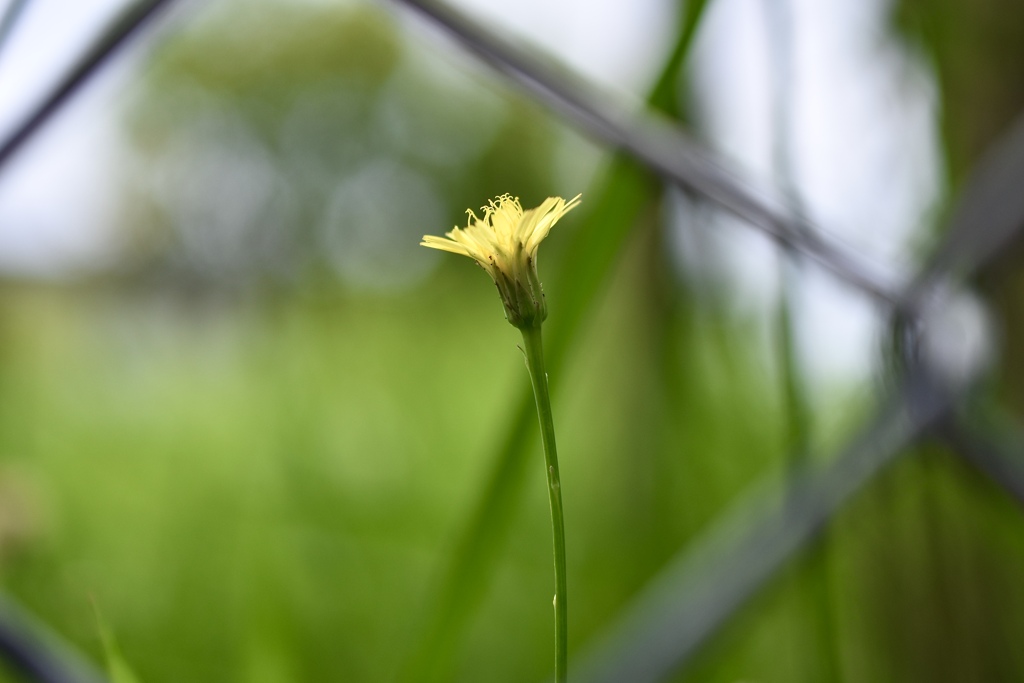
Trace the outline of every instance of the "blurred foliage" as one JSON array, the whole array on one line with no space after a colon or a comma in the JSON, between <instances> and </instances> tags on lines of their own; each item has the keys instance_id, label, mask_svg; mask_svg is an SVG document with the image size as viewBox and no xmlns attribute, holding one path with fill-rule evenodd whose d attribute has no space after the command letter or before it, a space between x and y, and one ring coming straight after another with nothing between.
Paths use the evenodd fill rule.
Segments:
<instances>
[{"instance_id":1,"label":"blurred foliage","mask_svg":"<svg viewBox=\"0 0 1024 683\"><path fill-rule=\"evenodd\" d=\"M1013 643L1024 630L1024 593L1017 578L1024 569L1020 509L990 482L963 465L955 456L933 446L922 450L879 485L868 500L875 508L870 513L892 521L874 539L879 563L866 611L881 626L872 645L881 653L872 663L873 680L970 681L1014 681L1020 678L1024 663ZM962 3L945 0L898 0L894 5L895 25L929 58L938 86L940 120L951 201L976 163L1024 111L1024 5L1002 0ZM1024 413L1024 392L1020 380L1024 359L1024 319L1021 314L1024 291L1020 274L1021 243L1001 254L999 267L983 275L978 285L993 306L1001 328L1000 370L983 392L1013 409L1018 421Z\"/></svg>"},{"instance_id":2,"label":"blurred foliage","mask_svg":"<svg viewBox=\"0 0 1024 683\"><path fill-rule=\"evenodd\" d=\"M941 0L902 0L897 4L899 25L922 46L933 62L940 89L943 135L951 178L954 186L962 182L970 169L1010 126L1024 114L1024 5L1013 0L980 0L970 3ZM1024 244L1019 241L1000 258L1002 267L987 275L981 283L1003 323L1005 372L1001 375L1000 392L1012 405L1018 418L1024 418L1024 299L1024 280L1020 266L1024 253Z\"/></svg>"},{"instance_id":3,"label":"blurred foliage","mask_svg":"<svg viewBox=\"0 0 1024 683\"><path fill-rule=\"evenodd\" d=\"M445 229L488 197L511 190L528 204L549 194L582 192L595 213L575 212L552 234L541 269L549 288L556 365L552 377L563 462L569 547L571 648L578 648L613 619L641 586L755 481L786 468L784 387L761 320L730 316L695 300L669 260L658 182L619 159L600 174L595 154L542 113L379 9L362 4L252 1L211 4L159 46L127 118L134 151L125 161L125 227L133 241L119 276L69 286L7 283L0 291L0 570L4 588L99 662L106 648L89 600L93 595L125 661L145 683L193 682L390 681L423 637L422 619L459 530L474 510L526 380L515 338L484 275L460 259L444 259L415 245L421 234ZM1024 553L1019 510L943 452L924 450L889 473L837 520L827 551L763 592L679 681L826 681L823 647L836 649L843 681L1014 681L1024 669L1013 643L1024 631L1024 594L1017 582ZM508 525L456 650L445 679L494 683L545 679L551 668L550 537L538 441L521 491L507 494ZM989 98L960 96L985 80L950 85L964 66L952 41L972 33L955 2L904 0L947 30L918 36L935 53L954 179L994 128ZM814 445L833 446L862 418L866 397L845 390L815 409ZM834 631L814 633L805 598L813 576L824 576ZM669 77L655 89L654 104L667 111L689 96ZM1020 63L976 54L979 65Z\"/></svg>"},{"instance_id":4,"label":"blurred foliage","mask_svg":"<svg viewBox=\"0 0 1024 683\"><path fill-rule=\"evenodd\" d=\"M511 330L501 319L489 287L464 287L460 278L444 277L414 296L383 300L326 293L276 302L183 304L179 298L104 292L22 292L3 312L17 336L7 334L5 376L4 462L38 487L37 503L49 519L31 544L5 564L6 587L99 659L102 649L87 596L94 594L142 681L386 680L432 567L484 467L477 456L503 417L506 389L521 371ZM601 314L600 327L618 332L592 337L561 381L566 480L572 480L574 620L580 640L606 620L684 533L707 521L736 488L750 482L770 461L773 424L756 363L741 337L705 329L691 351L680 356L689 411L683 424L652 411L648 391L662 379L646 350L652 340L642 320L644 261L634 258ZM466 680L513 681L542 678L549 665L549 563L542 479L536 480L463 654ZM655 457L664 431L679 431L678 447L727 455L720 461ZM438 311L435 300L457 296L461 305ZM747 407L753 418L735 425L732 411ZM635 450L636 429L653 450ZM465 351L451 352L455 339L464 339Z\"/></svg>"},{"instance_id":5,"label":"blurred foliage","mask_svg":"<svg viewBox=\"0 0 1024 683\"><path fill-rule=\"evenodd\" d=\"M111 683L139 683L139 680L122 654L115 635L106 623L98 606L95 606L97 626L106 655L107 672Z\"/></svg>"},{"instance_id":6,"label":"blurred foliage","mask_svg":"<svg viewBox=\"0 0 1024 683\"><path fill-rule=\"evenodd\" d=\"M960 181L980 156L1024 109L1024 41L1021 34L1024 23L1024 6L1014 0L976 0L966 3L955 0L900 0L894 4L896 24L922 48L932 61L941 99L940 117L949 170L955 182Z\"/></svg>"},{"instance_id":7,"label":"blurred foliage","mask_svg":"<svg viewBox=\"0 0 1024 683\"><path fill-rule=\"evenodd\" d=\"M218 2L159 50L129 124L139 157L125 178L137 188L136 220L129 221L147 273L156 265L176 267L199 277L235 283L269 275L289 281L325 267L352 286L375 290L407 287L423 279L438 259L416 246L424 231L441 229L466 208L515 187L526 201L552 193L555 128L535 107L490 86L435 53L407 45L390 17L377 8L357 3L321 4L266 2Z\"/></svg>"}]
</instances>

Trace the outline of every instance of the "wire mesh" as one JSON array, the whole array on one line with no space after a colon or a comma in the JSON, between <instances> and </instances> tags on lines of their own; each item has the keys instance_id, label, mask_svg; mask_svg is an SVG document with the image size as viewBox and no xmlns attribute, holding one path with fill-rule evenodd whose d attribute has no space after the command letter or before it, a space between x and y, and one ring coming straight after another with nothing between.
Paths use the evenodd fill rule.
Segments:
<instances>
[{"instance_id":1,"label":"wire mesh","mask_svg":"<svg viewBox=\"0 0 1024 683\"><path fill-rule=\"evenodd\" d=\"M975 169L947 223L943 238L913 277L884 270L813 225L780 194L770 195L748 186L720 158L691 139L677 124L650 111L626 113L581 79L555 69L448 6L425 0L394 0L444 29L469 51L575 127L674 184L719 206L767 235L802 261L813 261L888 312L891 337L897 341L901 381L881 401L876 413L837 454L791 474L789 505L773 510L760 489L725 513L703 538L682 550L621 615L574 663L574 680L598 683L660 681L685 667L708 640L796 554L816 536L850 498L921 439L936 436L1020 502L1024 502L1024 470L1015 458L1017 435L995 435L972 424L963 416L975 383L986 368L976 361L963 373L952 377L926 354L933 317L968 282L990 269L1003 249L1020 238L1024 220L1024 118L1014 125ZM0 146L0 169L93 74L169 0L150 0L133 4L28 118ZM47 654L17 626L0 624L0 651L34 680L54 682L78 680L47 661ZM14 2L0 23L6 38L25 2ZM531 414L528 395L511 430L518 435ZM466 544L482 543L480 529L470 532ZM522 445L512 437L507 451L521 450ZM516 466L510 456L502 460L506 469Z\"/></svg>"},{"instance_id":2,"label":"wire mesh","mask_svg":"<svg viewBox=\"0 0 1024 683\"><path fill-rule=\"evenodd\" d=\"M904 384L882 402L884 407L823 470L794 473L793 504L781 512L766 515L734 544L736 520L757 519L749 511L753 501L742 501L703 541L685 549L649 586L616 624L574 664L579 680L606 683L660 681L683 668L715 632L832 518L845 501L903 452L938 429L954 449L1019 500L1021 488L1020 468L1005 450L992 447L961 425L956 406L969 400L971 386L985 367L978 361L966 377L943 377L943 370L919 356L936 300L948 301L952 287L978 276L1005 247L1018 238L1024 225L1024 207L1019 190L1024 169L1024 124L1014 125L972 175L937 246L916 275L903 283L897 274L884 272L827 235L777 197L765 198L742 184L714 154L690 140L678 127L650 113L624 114L579 81L549 68L518 47L447 6L424 0L397 0L447 30L455 40L557 114L601 142L628 155L672 183L713 202L769 236L801 258L816 261L834 275L890 311L892 337L902 339ZM715 559L695 561L707 554Z\"/></svg>"}]
</instances>

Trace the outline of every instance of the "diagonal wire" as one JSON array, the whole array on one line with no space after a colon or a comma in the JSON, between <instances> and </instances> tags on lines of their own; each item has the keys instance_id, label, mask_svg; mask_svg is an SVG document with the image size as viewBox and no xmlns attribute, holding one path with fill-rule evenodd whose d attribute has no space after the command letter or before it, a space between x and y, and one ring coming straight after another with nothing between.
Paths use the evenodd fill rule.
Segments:
<instances>
[{"instance_id":1,"label":"diagonal wire","mask_svg":"<svg viewBox=\"0 0 1024 683\"><path fill-rule=\"evenodd\" d=\"M986 269L993 267L1001 254L1024 233L1024 174L1024 111L993 143L968 177L950 217L944 238L935 248L894 309L896 322L908 311L919 311L925 308L929 296L942 293L954 278L958 281L974 279ZM993 440L958 419L945 422L937 433L956 453L999 485L1020 502L1024 502L1024 469L1012 459L1006 444L1020 439Z\"/></svg>"},{"instance_id":2,"label":"diagonal wire","mask_svg":"<svg viewBox=\"0 0 1024 683\"><path fill-rule=\"evenodd\" d=\"M666 177L702 194L782 241L817 259L842 278L876 298L890 303L896 301L891 283L835 243L807 230L807 223L746 189L723 165L663 122L646 115L627 125L627 118L599 103L577 86L559 78L535 61L441 6L416 0L400 0L440 21L482 56L602 139L630 152ZM830 515L943 410L932 400L910 417L904 404L884 413L830 468L801 482L801 508L752 535L752 542L739 545L739 557L745 549L751 562L734 564L732 601L699 596L690 600L704 600L711 611L703 613L724 620L744 598L765 580L789 555L809 540ZM931 280L954 268L973 270L989 260L1017 233L1024 217L1024 202L1006 202L1008 184L1024 177L1024 125L1018 125L1011 143L984 168L978 184L969 188L966 210L956 216L949 238L920 278L915 293L928 291ZM0 147L0 168L122 44L169 0L150 0L137 3L108 31L51 94ZM991 464L1005 460L992 456L992 448L980 448L977 439L963 440L964 433L955 430L952 437L971 459ZM689 630L696 645L716 627L715 618L703 618L703 628ZM646 657L642 669L651 674L663 659ZM979 224L990 226L985 239L978 239L971 230ZM685 659L686 650L673 643L673 660ZM730 595L728 577L718 577L720 592ZM1021 480L1004 475L996 479L1019 486ZM597 680L648 680L632 676ZM648 640L644 646L650 655L656 643ZM1004 202L991 202L994 193Z\"/></svg>"},{"instance_id":3,"label":"diagonal wire","mask_svg":"<svg viewBox=\"0 0 1024 683\"><path fill-rule=\"evenodd\" d=\"M885 278L810 227L806 221L753 194L724 169L723 165L663 122L646 115L626 117L524 52L446 7L427 0L399 0L420 11L450 31L473 52L526 89L529 93L608 143L626 151L665 177L714 201L786 244L818 260L846 281L886 304L896 304L896 328L905 326L927 294L940 286L950 271L961 277L977 272L992 260L1024 227L1024 201L1018 190L1024 177L1024 124L1017 126L980 165L959 202L945 240L905 294L897 294L891 279ZM753 560L736 571L721 573L735 564L713 565L702 584L694 584L691 602L702 609L674 613L688 634L681 642L659 626L625 649L621 664L631 657L642 673L657 665L653 653L662 655L661 664L668 667L685 661L787 558L807 542L842 502L881 468L870 465L895 458L902 447L919 436L924 423L915 423L903 444L873 452L870 439L853 446L835 467L851 469L863 479L805 481L812 505L792 521L792 533L780 527L762 529L770 538L752 535L747 544L737 544L736 556ZM608 675L593 680L639 681L634 670L618 678ZM655 620L664 606L655 603L647 617ZM608 656L596 658L605 664L594 671L610 671ZM661 652L651 653L660 633ZM710 593L716 600L698 597Z\"/></svg>"},{"instance_id":4,"label":"diagonal wire","mask_svg":"<svg viewBox=\"0 0 1024 683\"><path fill-rule=\"evenodd\" d=\"M962 416L944 421L936 430L936 434L960 457L1006 491L1019 505L1024 506L1024 460L1021 456L1024 451L1024 440L1019 434L1004 433L992 434L992 429L981 430L967 423Z\"/></svg>"},{"instance_id":5,"label":"diagonal wire","mask_svg":"<svg viewBox=\"0 0 1024 683\"><path fill-rule=\"evenodd\" d=\"M816 260L845 281L887 305L897 302L898 277L883 272L811 225L776 199L762 196L748 187L721 159L686 136L675 126L646 112L628 113L611 105L591 88L582 86L578 78L568 78L531 54L444 4L430 0L395 0L418 11L445 29L468 49L522 87L531 95L608 145L625 151L670 181L705 197L784 244L789 245Z\"/></svg>"},{"instance_id":6,"label":"diagonal wire","mask_svg":"<svg viewBox=\"0 0 1024 683\"><path fill-rule=\"evenodd\" d=\"M903 297L902 308L915 309L938 283L950 275L968 279L998 257L1010 243L1019 237L1024 226L1024 145L1024 113L1021 113L1007 131L994 142L969 176L948 224L944 239L936 248Z\"/></svg>"},{"instance_id":7,"label":"diagonal wire","mask_svg":"<svg viewBox=\"0 0 1024 683\"><path fill-rule=\"evenodd\" d=\"M100 683L104 679L64 646L8 598L0 599L0 658L27 679L39 683ZM129 39L164 7L170 4L171 0L145 0L135 3L119 16L35 110L30 113L0 145L0 170L21 148ZM29 0L13 0L0 19L0 51L6 45Z\"/></svg>"},{"instance_id":8,"label":"diagonal wire","mask_svg":"<svg viewBox=\"0 0 1024 683\"><path fill-rule=\"evenodd\" d=\"M928 425L951 407L928 402L931 397L945 395L934 388L916 392L930 408L917 411L918 420L906 423L893 408L884 410L862 438L835 461L820 477L810 476L798 484L806 492L801 506L765 523L713 559L698 563L702 549L721 547L733 527L724 525L693 553L680 553L678 561L653 586L604 641L583 661L584 681L654 681L686 663L705 641L793 554L809 541L842 502L865 483L914 439L920 437ZM995 150L978 166L953 212L947 239L941 243L906 297L922 297L941 283L943 268L956 268L959 275L968 276L989 265L1002 247L1018 237L1024 228L1024 205L1017 210L993 211L992 206L1019 195L1015 180L1024 169L1019 157L1024 149L1023 129L1019 124L993 146ZM1005 444L995 442L951 420L941 420L938 431L961 455L1018 499L1024 502L1024 468L1011 457ZM962 252L957 247L963 244L963 226L973 226L973 236L984 248Z\"/></svg>"},{"instance_id":9,"label":"diagonal wire","mask_svg":"<svg viewBox=\"0 0 1024 683\"><path fill-rule=\"evenodd\" d=\"M529 383L524 383L510 410L511 417L494 457L494 462L464 526L460 528L442 570L431 589L424 622L416 630L415 643L400 665L398 681L432 681L449 675L450 662L462 632L486 584L488 572L507 533L508 520L522 491L536 411ZM609 275L632 225L657 196L657 184L623 154L614 157L596 195L596 203L588 208L587 231L574 234L569 250L578 257L563 263L551 288L559 293L559 314L549 320L547 357L551 376L557 376L570 347L594 301L595 295ZM685 3L675 44L649 96L649 105L668 113L676 113L676 85L708 0L697 0Z\"/></svg>"},{"instance_id":10,"label":"diagonal wire","mask_svg":"<svg viewBox=\"0 0 1024 683\"><path fill-rule=\"evenodd\" d=\"M935 384L919 383L905 387L901 398L885 409L851 446L819 475L807 475L796 484L802 495L800 505L764 522L733 545L726 542L735 525L723 524L692 552L681 551L676 562L656 580L631 611L583 661L584 680L591 683L656 681L669 672L685 664L746 600L810 539L844 501L936 422L938 432L965 458L1019 500L1024 501L1024 467L1012 458L1004 442L996 442L951 420L952 396ZM955 269L961 277L969 277L989 266L1000 250L1024 232L1024 210L1017 181L1024 172L1024 125L1019 123L1000 139L972 174L952 214L946 237L901 300L918 304L935 288L940 288L945 269ZM961 251L969 227L980 248ZM743 507L729 519L742 519L740 512L751 515L750 507ZM911 335L925 333L922 327L903 330ZM912 310L909 305L900 305L896 313ZM897 316L894 326L911 322ZM1011 209L993 209L1005 202ZM904 360L914 365L913 353Z\"/></svg>"},{"instance_id":11,"label":"diagonal wire","mask_svg":"<svg viewBox=\"0 0 1024 683\"><path fill-rule=\"evenodd\" d=\"M172 0L141 0L134 3L120 15L59 83L54 88L41 104L32 111L0 145L0 170L14 155L119 49L125 45L128 39L157 15L158 11L171 4Z\"/></svg>"},{"instance_id":12,"label":"diagonal wire","mask_svg":"<svg viewBox=\"0 0 1024 683\"><path fill-rule=\"evenodd\" d=\"M11 0L0 17L0 54L1 56L13 34L13 30L28 4L29 0Z\"/></svg>"},{"instance_id":13,"label":"diagonal wire","mask_svg":"<svg viewBox=\"0 0 1024 683\"><path fill-rule=\"evenodd\" d=\"M762 489L721 517L704 537L677 555L608 632L585 652L573 670L573 679L581 683L654 683L679 670L750 597L783 566L790 557L813 539L840 507L920 437L952 407L952 396L939 391L922 375L910 378L842 452L823 467L804 470L788 488L787 504L780 509Z\"/></svg>"},{"instance_id":14,"label":"diagonal wire","mask_svg":"<svg viewBox=\"0 0 1024 683\"><path fill-rule=\"evenodd\" d=\"M1001 254L1024 233L1024 194L1019 189L1024 186L1024 111L994 143L970 173L950 218L945 235L907 289L902 301L895 309L897 317L904 311L921 310L932 292L940 293L950 278L968 280L976 277L987 268L992 268ZM1019 502L1024 503L1024 468L1012 456L1012 452L1019 452L1024 443L1013 435L995 439L965 423L963 416L945 422L937 431L938 436L959 456L991 479ZM1018 448L1009 447L1010 443L1018 443Z\"/></svg>"},{"instance_id":15,"label":"diagonal wire","mask_svg":"<svg viewBox=\"0 0 1024 683\"><path fill-rule=\"evenodd\" d=\"M0 595L0 657L13 670L24 676L26 680L38 683L103 683L104 677L93 669L86 659L76 652L43 624L34 618L14 601L12 597Z\"/></svg>"},{"instance_id":16,"label":"diagonal wire","mask_svg":"<svg viewBox=\"0 0 1024 683\"><path fill-rule=\"evenodd\" d=\"M805 493L801 507L763 524L714 560L698 563L700 548L719 547L732 528L726 524L694 553L680 553L678 563L666 571L615 630L584 662L585 681L655 681L687 662L697 649L794 553L807 543L841 504L913 440L921 436L928 424L947 412L951 404L936 404L934 397L945 395L934 388L916 392L926 410L917 409L918 420L906 423L892 408L883 411L872 427L819 477L808 477L798 484ZM1018 124L1002 138L973 174L952 215L947 239L941 243L906 297L922 297L941 282L939 275L947 268L955 268L962 277L974 274L991 263L1002 247L1018 237L1024 228L1024 207L1001 211L991 209L1007 198L1017 198L1019 191L1014 181L1024 169L1020 154L1024 151L1024 127ZM1024 503L1024 468L1012 458L1004 442L995 442L951 419L940 422L937 432L966 459ZM981 248L964 252L958 249L964 242L964 226L971 226ZM887 432L902 422L904 431Z\"/></svg>"}]
</instances>

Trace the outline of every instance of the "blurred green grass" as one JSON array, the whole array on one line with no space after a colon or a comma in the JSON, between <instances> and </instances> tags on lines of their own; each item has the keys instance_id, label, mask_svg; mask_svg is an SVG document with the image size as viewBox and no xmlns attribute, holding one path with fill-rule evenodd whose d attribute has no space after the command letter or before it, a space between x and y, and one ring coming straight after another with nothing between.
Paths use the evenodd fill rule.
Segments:
<instances>
[{"instance_id":1,"label":"blurred green grass","mask_svg":"<svg viewBox=\"0 0 1024 683\"><path fill-rule=\"evenodd\" d=\"M420 291L404 297L370 297L320 290L261 300L105 288L9 288L3 299L1 472L22 485L33 520L32 536L3 566L6 586L60 631L98 656L100 646L87 596L101 606L130 662L144 680L385 680L406 640L434 568L488 463L482 460L523 371L513 329L504 322L482 272L453 266ZM712 514L731 492L769 466L772 452L757 446L775 437L767 383L757 382L740 334L727 349L710 330L686 355L687 394L706 396L687 417L679 457L661 459L636 447L636 436L665 426L646 398L658 371L649 364L637 301L641 266L635 257L619 275L582 349L553 384L564 438L576 643L594 631L681 539ZM462 651L467 669L489 671L490 681L542 678L548 665L550 571L542 473L538 467L493 584ZM733 410L756 409L742 424L733 424ZM724 381L723 374L741 373L749 381ZM733 453L709 462L700 452Z\"/></svg>"}]
</instances>

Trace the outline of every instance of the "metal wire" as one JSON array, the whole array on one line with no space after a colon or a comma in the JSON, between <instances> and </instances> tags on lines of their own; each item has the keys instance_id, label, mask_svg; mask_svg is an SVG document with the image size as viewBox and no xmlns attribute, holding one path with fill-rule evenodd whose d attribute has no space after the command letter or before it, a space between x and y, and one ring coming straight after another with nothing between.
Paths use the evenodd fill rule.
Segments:
<instances>
[{"instance_id":1,"label":"metal wire","mask_svg":"<svg viewBox=\"0 0 1024 683\"><path fill-rule=\"evenodd\" d=\"M14 156L72 97L106 63L161 10L170 5L173 0L144 0L132 4L90 47L66 76L53 88L49 94L0 145L0 171ZM17 608L10 599L0 599L0 657L15 671L30 680L39 683L99 683L104 678L84 664L85 659L74 654L69 647L59 646L54 636L47 636L43 627L33 621L24 610ZM0 19L0 51L7 44L28 0L13 0Z\"/></svg>"},{"instance_id":2,"label":"metal wire","mask_svg":"<svg viewBox=\"0 0 1024 683\"><path fill-rule=\"evenodd\" d=\"M34 134L38 132L47 121L108 61L140 30L163 9L170 5L174 0L142 0L131 5L90 48L63 79L53 88L49 94L0 145L0 171Z\"/></svg>"},{"instance_id":3,"label":"metal wire","mask_svg":"<svg viewBox=\"0 0 1024 683\"><path fill-rule=\"evenodd\" d=\"M1024 226L1024 160L1024 114L1021 114L1003 135L995 142L970 175L944 234L944 239L933 250L930 256L902 297L899 308L918 309L930 293L941 287L946 279L968 280L992 264L1019 237Z\"/></svg>"},{"instance_id":4,"label":"metal wire","mask_svg":"<svg viewBox=\"0 0 1024 683\"><path fill-rule=\"evenodd\" d=\"M750 514L760 503L744 502L694 547L685 550L575 666L580 680L595 683L660 681L685 664L731 615L828 522L840 506L933 426L954 448L1014 496L1024 502L1024 468L1001 449L951 416L953 407L967 398L963 390L951 393L933 381L927 368L911 365L904 381L854 440L822 469L806 470L791 483L789 504L775 514ZM1001 250L1021 236L1024 218L1024 117L994 148L972 176L940 244L910 285L844 246L772 194L755 190L722 160L690 139L676 126L648 112L627 112L593 89L446 6L427 0L394 0L429 18L539 101L610 146L626 152L668 180L702 196L833 272L837 277L896 312L894 326L912 318L924 300L949 280L968 278L991 266ZM0 169L129 39L172 0L144 0L135 4L104 34L48 96L0 146ZM29 676L44 683L68 683L79 680L60 667L46 649L0 611L0 652ZM6 32L25 0L15 0L0 24ZM745 531L736 521L763 520Z\"/></svg>"},{"instance_id":5,"label":"metal wire","mask_svg":"<svg viewBox=\"0 0 1024 683\"><path fill-rule=\"evenodd\" d=\"M778 571L792 555L810 542L840 507L902 453L953 407L952 397L936 389L925 375L911 376L852 441L823 468L805 468L785 485L785 506L772 503L779 487L762 486L718 519L706 535L678 553L615 623L575 663L572 678L581 683L652 683L660 681L686 664L722 625Z\"/></svg>"},{"instance_id":6,"label":"metal wire","mask_svg":"<svg viewBox=\"0 0 1024 683\"><path fill-rule=\"evenodd\" d=\"M819 262L841 279L890 309L894 338L909 338L904 361L914 370L877 416L824 471L801 474L793 488L795 501L776 516L750 515L747 503L727 519L767 519L732 542L737 527L730 521L716 528L705 542L682 550L676 563L649 587L620 621L573 666L578 680L594 683L654 683L675 672L830 519L839 507L963 400L966 381L957 393L948 393L945 383L931 379L930 369L917 363L912 348L921 329L915 319L931 294L987 268L1004 247L1020 238L1024 217L1024 118L1000 140L972 175L941 241L917 276L903 287L898 277L883 272L840 245L793 210L748 188L718 159L663 120L643 112L628 115L609 104L610 100L443 4L426 0L395 0L430 18L476 55L523 88L530 95L607 144L628 154L669 180L717 204L796 251ZM947 429L947 437L957 450L1016 497L1024 495L1024 472L996 450L960 429Z\"/></svg>"},{"instance_id":7,"label":"metal wire","mask_svg":"<svg viewBox=\"0 0 1024 683\"><path fill-rule=\"evenodd\" d=\"M937 435L957 454L1002 489L1024 508L1024 460L1020 457L1024 450L1024 438L1017 434L994 434L991 427L981 430L967 423L961 415L943 422L936 430Z\"/></svg>"},{"instance_id":8,"label":"metal wire","mask_svg":"<svg viewBox=\"0 0 1024 683\"><path fill-rule=\"evenodd\" d=\"M0 657L15 671L27 679L39 683L101 683L105 679L88 664L87 660L35 618L9 596L0 595Z\"/></svg>"},{"instance_id":9,"label":"metal wire","mask_svg":"<svg viewBox=\"0 0 1024 683\"><path fill-rule=\"evenodd\" d=\"M826 267L842 280L883 303L898 303L899 278L851 251L788 207L781 198L757 192L720 158L695 142L667 120L646 112L629 113L612 105L610 99L537 58L527 51L445 5L427 0L395 0L427 17L448 32L473 53L519 85L529 94L609 146L625 151L671 182L701 195L782 243L793 247Z\"/></svg>"}]
</instances>

